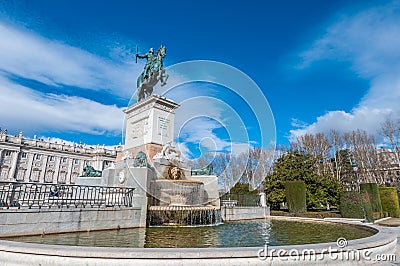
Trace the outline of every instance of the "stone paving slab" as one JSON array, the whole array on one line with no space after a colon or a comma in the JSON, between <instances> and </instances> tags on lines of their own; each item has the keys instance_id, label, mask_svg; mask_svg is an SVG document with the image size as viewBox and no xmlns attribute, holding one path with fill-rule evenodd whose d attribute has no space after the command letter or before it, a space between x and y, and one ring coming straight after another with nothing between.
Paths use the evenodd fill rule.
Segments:
<instances>
[{"instance_id":1,"label":"stone paving slab","mask_svg":"<svg viewBox=\"0 0 400 266\"><path fill-rule=\"evenodd\" d=\"M383 226L390 229L394 234L397 234L397 243L396 250L395 255L396 253L397 261L395 262L389 262L385 265L396 266L400 266L400 218L391 218L389 219L383 220L376 223L376 225Z\"/></svg>"},{"instance_id":2,"label":"stone paving slab","mask_svg":"<svg viewBox=\"0 0 400 266\"><path fill-rule=\"evenodd\" d=\"M389 218L391 219L384 220L377 223L376 224L384 226L396 227L400 226L400 218Z\"/></svg>"}]
</instances>

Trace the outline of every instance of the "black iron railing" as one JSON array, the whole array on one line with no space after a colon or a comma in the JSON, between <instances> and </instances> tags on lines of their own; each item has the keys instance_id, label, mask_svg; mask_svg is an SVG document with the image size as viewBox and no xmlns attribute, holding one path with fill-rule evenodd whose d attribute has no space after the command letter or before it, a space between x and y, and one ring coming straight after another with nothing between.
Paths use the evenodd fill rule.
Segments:
<instances>
[{"instance_id":1,"label":"black iron railing","mask_svg":"<svg viewBox=\"0 0 400 266\"><path fill-rule=\"evenodd\" d=\"M110 207L133 206L133 200L134 188L109 187L76 185L68 185L40 183L0 182L0 208L36 208L40 209L44 207L50 208L54 206L59 207L73 207L77 208L94 207Z\"/></svg>"},{"instance_id":2,"label":"black iron railing","mask_svg":"<svg viewBox=\"0 0 400 266\"><path fill-rule=\"evenodd\" d=\"M220 198L221 202L221 206L230 207L255 207L260 206L260 196L256 194L229 194L229 193L224 195Z\"/></svg>"}]
</instances>

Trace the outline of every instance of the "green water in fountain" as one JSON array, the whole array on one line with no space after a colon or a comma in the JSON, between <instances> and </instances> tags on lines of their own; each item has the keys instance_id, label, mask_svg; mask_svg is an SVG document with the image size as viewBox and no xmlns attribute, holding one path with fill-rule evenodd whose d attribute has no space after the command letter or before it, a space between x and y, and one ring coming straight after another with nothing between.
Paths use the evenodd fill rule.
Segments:
<instances>
[{"instance_id":1,"label":"green water in fountain","mask_svg":"<svg viewBox=\"0 0 400 266\"><path fill-rule=\"evenodd\" d=\"M218 226L186 227L157 227L130 229L99 231L38 236L32 236L9 238L7 240L45 244L77 246L114 247L147 248L196 248L219 247L244 247L263 246L267 241L270 246L300 244L320 243L327 242L335 242L339 237L343 237L348 240L366 237L373 235L375 233L357 226L333 223L305 222L276 220L266 220L260 219L226 223Z\"/></svg>"}]
</instances>

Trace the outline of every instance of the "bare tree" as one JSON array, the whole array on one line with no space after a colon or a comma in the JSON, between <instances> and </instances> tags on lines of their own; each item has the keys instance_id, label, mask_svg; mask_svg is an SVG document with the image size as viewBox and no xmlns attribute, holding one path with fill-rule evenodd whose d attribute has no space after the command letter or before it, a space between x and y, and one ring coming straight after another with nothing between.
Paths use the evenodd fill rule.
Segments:
<instances>
[{"instance_id":1,"label":"bare tree","mask_svg":"<svg viewBox=\"0 0 400 266\"><path fill-rule=\"evenodd\" d=\"M380 133L384 138L385 140L389 142L392 151L395 158L395 162L399 168L400 166L399 154L400 138L400 119L396 120L396 121L389 119L385 120L381 125Z\"/></svg>"},{"instance_id":2,"label":"bare tree","mask_svg":"<svg viewBox=\"0 0 400 266\"><path fill-rule=\"evenodd\" d=\"M353 155L358 172L361 174L359 181L368 182L375 182L379 184L383 183L383 178L381 170L382 168L381 162L379 158L374 137L370 135L365 131L360 130L356 130L351 132L348 137L348 140L352 146Z\"/></svg>"},{"instance_id":3,"label":"bare tree","mask_svg":"<svg viewBox=\"0 0 400 266\"><path fill-rule=\"evenodd\" d=\"M228 192L242 177L246 169L246 160L244 160L239 156L229 153L223 152L219 152L215 157L213 163L214 172L215 172L219 179L219 184L223 187L224 192Z\"/></svg>"},{"instance_id":4,"label":"bare tree","mask_svg":"<svg viewBox=\"0 0 400 266\"><path fill-rule=\"evenodd\" d=\"M341 178L342 168L343 168L341 163L343 158L342 159L342 154L341 150L343 150L343 140L339 132L333 129L330 132L330 136L331 146L333 150L333 156L335 168L335 175L336 179L341 180L343 180Z\"/></svg>"},{"instance_id":5,"label":"bare tree","mask_svg":"<svg viewBox=\"0 0 400 266\"><path fill-rule=\"evenodd\" d=\"M274 148L269 149L265 149L257 147L251 147L249 150L247 159L246 168L244 175L246 176L246 182L249 183L251 189L255 189L259 188L262 183L267 175L272 172L274 162L276 158L276 152ZM240 158L244 159L245 154L241 154Z\"/></svg>"},{"instance_id":6,"label":"bare tree","mask_svg":"<svg viewBox=\"0 0 400 266\"><path fill-rule=\"evenodd\" d=\"M330 158L331 144L328 139L324 133L318 133L314 135L312 134L307 134L297 137L295 143L292 143L292 148L297 150L302 151L313 156L313 157L317 159L318 165L317 170L319 175L326 175L330 174L333 178L334 174L332 165L330 162Z\"/></svg>"}]
</instances>

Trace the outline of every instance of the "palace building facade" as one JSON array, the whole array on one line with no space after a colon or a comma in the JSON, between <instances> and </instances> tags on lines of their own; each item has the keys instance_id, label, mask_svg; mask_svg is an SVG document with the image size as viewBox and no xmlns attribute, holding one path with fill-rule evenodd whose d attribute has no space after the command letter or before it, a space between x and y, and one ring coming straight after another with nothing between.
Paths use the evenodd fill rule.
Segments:
<instances>
[{"instance_id":1,"label":"palace building facade","mask_svg":"<svg viewBox=\"0 0 400 266\"><path fill-rule=\"evenodd\" d=\"M7 130L0 131L0 181L36 182L43 183L74 184L77 177L82 175L84 166L89 165L93 167L97 170L102 170L112 165L115 161L118 152L122 150L122 147L117 146L112 149L107 149L103 146L98 145L94 147L75 143L71 144L66 144L65 142L55 143L34 137L34 139L24 138L21 131L18 136L7 135Z\"/></svg>"}]
</instances>

